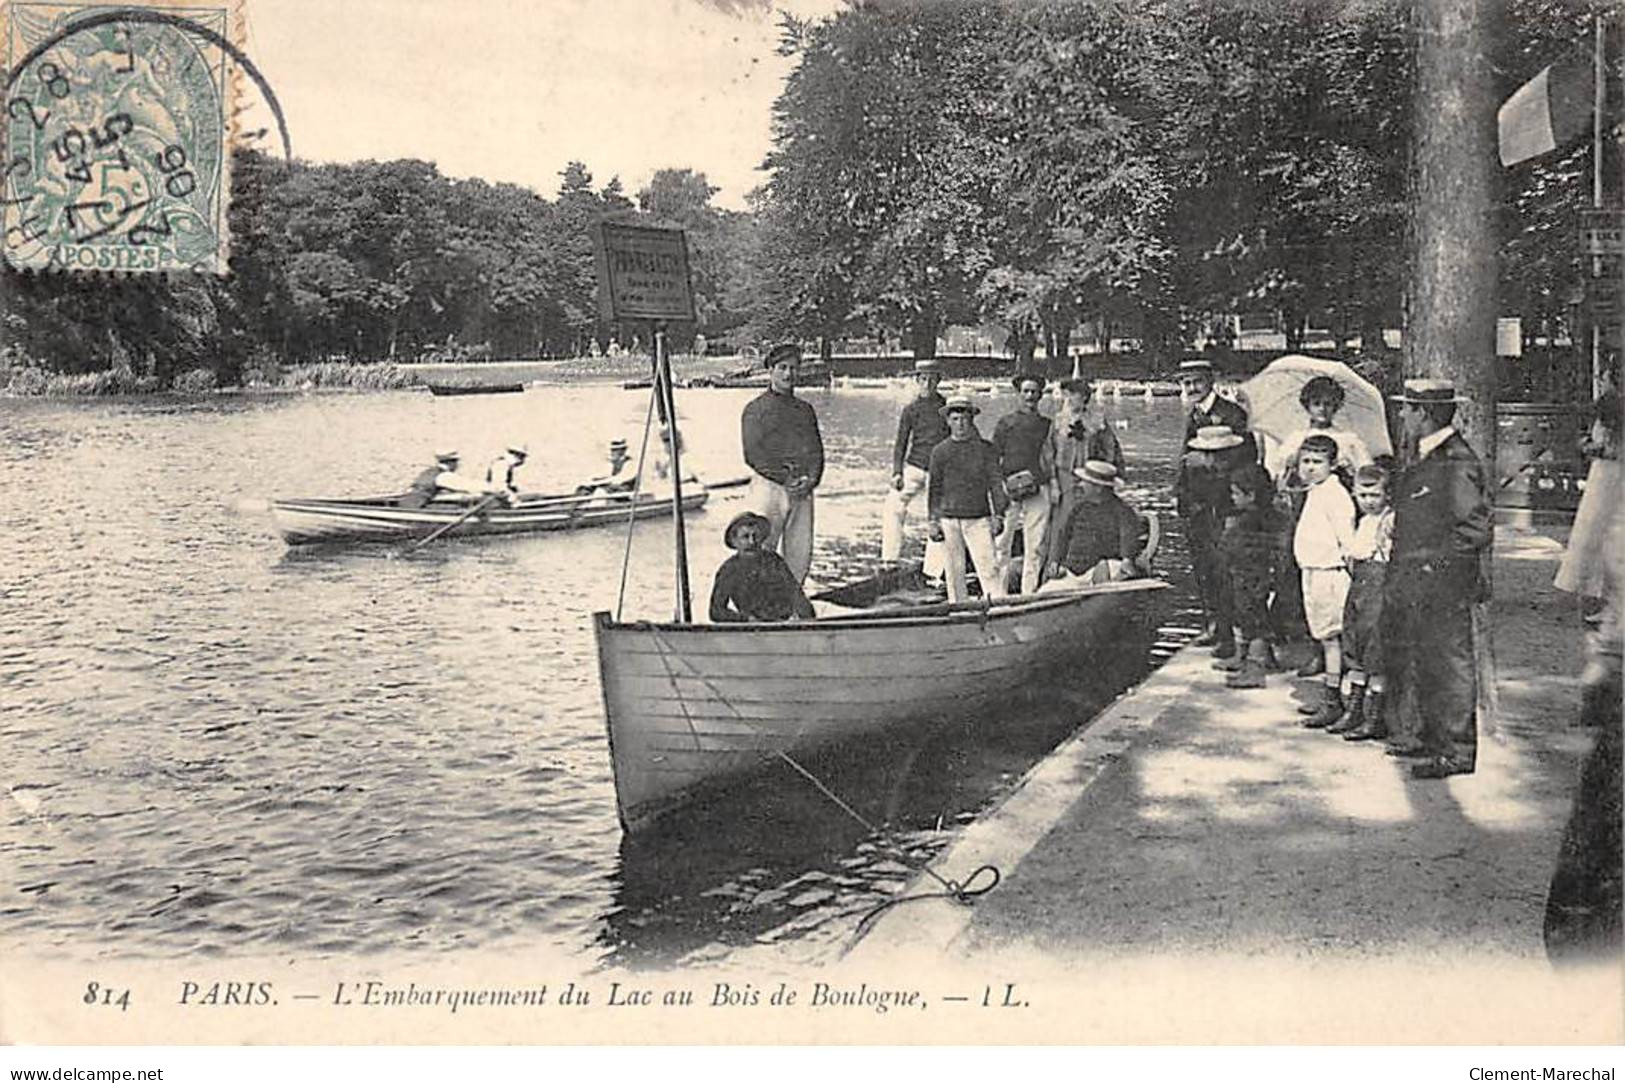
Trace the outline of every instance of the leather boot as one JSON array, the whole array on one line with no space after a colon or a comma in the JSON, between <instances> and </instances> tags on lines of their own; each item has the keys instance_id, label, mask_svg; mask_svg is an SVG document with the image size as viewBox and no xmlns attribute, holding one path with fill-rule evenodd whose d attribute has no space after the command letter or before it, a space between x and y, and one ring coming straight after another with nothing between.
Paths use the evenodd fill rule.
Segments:
<instances>
[{"instance_id":1,"label":"leather boot","mask_svg":"<svg viewBox=\"0 0 1625 1083\"><path fill-rule=\"evenodd\" d=\"M1221 634L1210 650L1217 659L1226 660L1238 657L1240 653L1237 649L1237 645L1233 635Z\"/></svg>"},{"instance_id":2,"label":"leather boot","mask_svg":"<svg viewBox=\"0 0 1625 1083\"><path fill-rule=\"evenodd\" d=\"M1308 678L1322 675L1325 671L1324 657L1319 645L1311 645L1312 654L1296 671L1296 675L1301 678Z\"/></svg>"},{"instance_id":3,"label":"leather boot","mask_svg":"<svg viewBox=\"0 0 1625 1083\"><path fill-rule=\"evenodd\" d=\"M1367 692L1363 711L1364 719L1360 726L1344 734L1345 741L1362 741L1387 738L1389 732L1385 722L1383 692L1373 690Z\"/></svg>"},{"instance_id":4,"label":"leather boot","mask_svg":"<svg viewBox=\"0 0 1625 1083\"><path fill-rule=\"evenodd\" d=\"M1238 652L1226 657L1222 657L1212 663L1212 668L1221 672L1232 673L1238 672L1242 668L1243 660Z\"/></svg>"},{"instance_id":5,"label":"leather boot","mask_svg":"<svg viewBox=\"0 0 1625 1083\"><path fill-rule=\"evenodd\" d=\"M1301 721L1304 728L1323 729L1335 723L1342 715L1344 708L1342 697L1337 688L1322 684L1322 700L1317 710L1309 717Z\"/></svg>"},{"instance_id":6,"label":"leather boot","mask_svg":"<svg viewBox=\"0 0 1625 1083\"><path fill-rule=\"evenodd\" d=\"M1225 683L1228 688L1245 689L1262 688L1266 686L1266 675L1264 666L1261 662L1251 658L1240 659L1238 669L1226 677Z\"/></svg>"},{"instance_id":7,"label":"leather boot","mask_svg":"<svg viewBox=\"0 0 1625 1083\"><path fill-rule=\"evenodd\" d=\"M1349 695L1346 699L1346 709L1340 718L1327 728L1327 732L1333 734L1346 734L1364 724L1363 706L1367 688L1363 683L1351 684Z\"/></svg>"}]
</instances>

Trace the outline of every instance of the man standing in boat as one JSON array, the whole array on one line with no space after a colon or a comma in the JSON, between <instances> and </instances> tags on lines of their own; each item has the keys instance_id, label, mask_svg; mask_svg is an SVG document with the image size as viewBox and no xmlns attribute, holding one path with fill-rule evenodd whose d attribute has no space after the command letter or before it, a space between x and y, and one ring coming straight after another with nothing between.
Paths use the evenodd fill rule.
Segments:
<instances>
[{"instance_id":1,"label":"man standing in boat","mask_svg":"<svg viewBox=\"0 0 1625 1083\"><path fill-rule=\"evenodd\" d=\"M994 541L1004 528L1004 515L1009 502L994 449L982 438L973 421L978 411L967 395L948 396L942 411L950 429L950 438L937 444L930 456L928 488L929 529L931 540L943 542L949 602L966 601L966 556L968 552L986 597L1003 598L1007 593Z\"/></svg>"},{"instance_id":2,"label":"man standing in boat","mask_svg":"<svg viewBox=\"0 0 1625 1083\"><path fill-rule=\"evenodd\" d=\"M904 407L899 418L893 453L893 472L882 525L882 561L893 562L900 558L908 507L926 489L931 454L935 446L950 435L942 411L946 401L937 389L941 378L938 363L931 358L915 361L914 371L918 385L916 397ZM941 544L933 541L927 543L923 571L929 577L940 575L942 570Z\"/></svg>"},{"instance_id":3,"label":"man standing in boat","mask_svg":"<svg viewBox=\"0 0 1625 1083\"><path fill-rule=\"evenodd\" d=\"M1023 533L1023 553L1021 565L1021 593L1035 593L1041 581L1044 553L1048 539L1051 506L1055 495L1051 420L1039 411L1047 381L1040 375L1025 372L1013 380L1020 399L1016 410L998 419L991 442L997 453L1009 503L997 551L1005 576L1009 576L1014 558L1012 552L1015 529L1019 526Z\"/></svg>"},{"instance_id":4,"label":"man standing in boat","mask_svg":"<svg viewBox=\"0 0 1625 1083\"><path fill-rule=\"evenodd\" d=\"M769 377L769 387L744 408L741 425L744 458L752 473L746 506L766 518L771 526L764 548L780 551L798 583L804 582L810 568L814 526L814 491L821 480L824 466L824 451L817 416L811 405L795 396L794 387L802 352L796 344L784 343L770 348L764 361Z\"/></svg>"}]
</instances>

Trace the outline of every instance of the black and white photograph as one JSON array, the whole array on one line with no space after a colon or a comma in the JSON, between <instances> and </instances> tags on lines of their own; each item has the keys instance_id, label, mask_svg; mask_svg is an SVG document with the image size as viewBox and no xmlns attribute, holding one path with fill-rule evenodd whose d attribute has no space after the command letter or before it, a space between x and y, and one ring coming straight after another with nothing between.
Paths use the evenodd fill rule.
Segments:
<instances>
[{"instance_id":1,"label":"black and white photograph","mask_svg":"<svg viewBox=\"0 0 1625 1083\"><path fill-rule=\"evenodd\" d=\"M1083 1074L1171 1047L1464 1047L1432 1077L1613 1080L1625 1031L1621 928L1621 297L1625 290L1625 32L1612 0L2 0L5 95L0 263L0 1061L15 1079L162 1078L163 1052L214 1046L212 1072L254 1067L247 1046L1130 1046ZM403 1080L451 1073L403 1057Z\"/></svg>"}]
</instances>

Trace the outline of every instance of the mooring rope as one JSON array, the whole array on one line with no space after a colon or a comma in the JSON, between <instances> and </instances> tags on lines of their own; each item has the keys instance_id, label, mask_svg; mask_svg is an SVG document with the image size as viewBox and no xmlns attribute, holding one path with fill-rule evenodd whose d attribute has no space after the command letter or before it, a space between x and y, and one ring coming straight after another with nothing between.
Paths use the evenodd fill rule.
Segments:
<instances>
[{"instance_id":1,"label":"mooring rope","mask_svg":"<svg viewBox=\"0 0 1625 1083\"><path fill-rule=\"evenodd\" d=\"M638 466L634 480L634 486L628 512L628 522L615 616L616 621L620 622L628 576L632 541L649 437L655 405L655 396L659 393L658 382L650 397L639 453Z\"/></svg>"},{"instance_id":2,"label":"mooring rope","mask_svg":"<svg viewBox=\"0 0 1625 1083\"><path fill-rule=\"evenodd\" d=\"M1002 879L999 869L990 863L979 866L962 882L943 877L926 862L917 862L905 848L893 840L890 832L867 819L807 768L780 747L769 751L757 750L764 759L776 757L812 784L815 789L870 833L903 864L916 872L923 872L942 885L943 890L917 893L886 900L867 911L860 919L854 933L855 939L863 936L878 916L893 907L911 901L933 898L950 898L964 905L972 905L974 899L993 890ZM708 677L696 670L688 660L669 648L658 631L651 629L650 634L680 704L683 698L669 660L674 657L699 681L744 725L773 736L769 730L745 717ZM984 886L971 887L985 873L991 873L992 880ZM684 703L684 716L693 733L693 725Z\"/></svg>"}]
</instances>

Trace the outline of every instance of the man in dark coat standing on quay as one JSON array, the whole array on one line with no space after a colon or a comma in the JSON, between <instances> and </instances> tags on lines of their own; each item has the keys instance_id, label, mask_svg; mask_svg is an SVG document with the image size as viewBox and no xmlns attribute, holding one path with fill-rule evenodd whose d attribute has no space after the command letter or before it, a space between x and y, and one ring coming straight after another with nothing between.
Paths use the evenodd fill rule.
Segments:
<instances>
[{"instance_id":1,"label":"man in dark coat standing on quay","mask_svg":"<svg viewBox=\"0 0 1625 1083\"><path fill-rule=\"evenodd\" d=\"M1223 508L1215 520L1206 506L1199 503L1181 500L1178 507L1195 575L1206 615L1206 625L1203 632L1194 642L1198 645L1224 644L1218 628L1223 604L1218 596L1219 580L1215 567L1219 530L1203 525L1214 520L1219 528L1223 526ZM1200 357L1181 361L1179 373L1185 392L1194 402L1188 415L1182 451L1190 448L1200 429L1224 426L1241 439L1237 446L1244 446L1251 437L1247 411L1236 403L1217 394L1212 363ZM1185 467L1182 459L1179 492L1186 493ZM1227 488L1219 495L1227 502Z\"/></svg>"},{"instance_id":2,"label":"man in dark coat standing on quay","mask_svg":"<svg viewBox=\"0 0 1625 1083\"><path fill-rule=\"evenodd\" d=\"M804 582L810 567L814 528L814 490L820 482L824 466L824 450L816 414L811 405L795 396L794 387L802 352L796 344L784 343L770 348L764 363L769 375L769 388L745 406L741 420L743 456L752 473L746 507L766 518L772 528L762 548L780 551L798 584Z\"/></svg>"},{"instance_id":3,"label":"man in dark coat standing on quay","mask_svg":"<svg viewBox=\"0 0 1625 1083\"><path fill-rule=\"evenodd\" d=\"M1414 778L1435 779L1475 771L1477 684L1471 607L1489 596L1481 562L1491 543L1492 510L1489 487L1482 462L1452 424L1459 399L1451 382L1437 379L1406 380L1402 394L1395 396L1407 445L1414 447L1414 459L1398 480L1393 497L1395 516L1391 562L1385 584L1384 613L1392 633L1385 644L1390 669L1410 691L1420 714L1419 747L1394 746L1395 754L1419 753L1427 758L1411 770Z\"/></svg>"}]
</instances>

